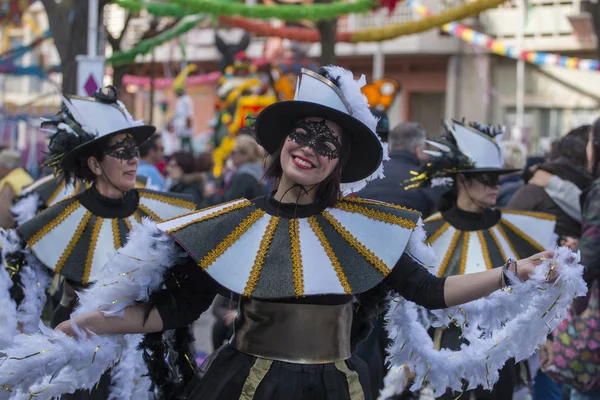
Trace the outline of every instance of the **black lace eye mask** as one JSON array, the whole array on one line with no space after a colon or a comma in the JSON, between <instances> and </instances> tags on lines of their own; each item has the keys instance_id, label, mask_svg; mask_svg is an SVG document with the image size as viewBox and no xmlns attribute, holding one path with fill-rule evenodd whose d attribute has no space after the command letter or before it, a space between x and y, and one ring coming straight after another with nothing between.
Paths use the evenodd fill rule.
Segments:
<instances>
[{"instance_id":1,"label":"black lace eye mask","mask_svg":"<svg viewBox=\"0 0 600 400\"><path fill-rule=\"evenodd\" d=\"M139 149L136 143L132 136L128 136L120 141L115 143L108 147L104 154L122 160L130 160L137 157L140 157Z\"/></svg>"},{"instance_id":2,"label":"black lace eye mask","mask_svg":"<svg viewBox=\"0 0 600 400\"><path fill-rule=\"evenodd\" d=\"M329 158L330 160L340 158L342 146L338 138L334 135L332 130L327 126L325 120L319 121L314 121L302 120L297 122L292 132L290 133L289 138L301 146L309 147L322 156Z\"/></svg>"}]
</instances>

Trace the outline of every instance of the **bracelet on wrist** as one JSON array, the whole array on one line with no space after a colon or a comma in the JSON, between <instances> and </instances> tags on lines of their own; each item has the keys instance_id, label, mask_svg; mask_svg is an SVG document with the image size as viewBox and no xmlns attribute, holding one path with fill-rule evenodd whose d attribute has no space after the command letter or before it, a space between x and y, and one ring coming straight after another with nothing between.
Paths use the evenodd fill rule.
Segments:
<instances>
[{"instance_id":1,"label":"bracelet on wrist","mask_svg":"<svg viewBox=\"0 0 600 400\"><path fill-rule=\"evenodd\" d=\"M507 261L502 268L501 279L502 277L502 288L506 288L511 286L511 283L507 273L510 269L510 267L513 261L512 259L508 259Z\"/></svg>"}]
</instances>

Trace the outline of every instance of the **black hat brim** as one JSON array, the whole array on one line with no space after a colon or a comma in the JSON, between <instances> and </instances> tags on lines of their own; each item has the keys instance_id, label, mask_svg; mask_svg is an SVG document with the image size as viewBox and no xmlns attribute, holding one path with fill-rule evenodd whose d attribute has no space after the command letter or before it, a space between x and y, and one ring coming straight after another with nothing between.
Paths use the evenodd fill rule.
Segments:
<instances>
[{"instance_id":1,"label":"black hat brim","mask_svg":"<svg viewBox=\"0 0 600 400\"><path fill-rule=\"evenodd\" d=\"M156 127L149 125L142 125L113 132L94 139L80 145L68 152L62 159L59 166L63 170L72 170L78 167L78 160L80 155L87 152L100 141L115 135L123 133L131 134L138 145L144 142L154 134L156 130Z\"/></svg>"},{"instance_id":2,"label":"black hat brim","mask_svg":"<svg viewBox=\"0 0 600 400\"><path fill-rule=\"evenodd\" d=\"M520 171L522 171L522 169L518 169L496 168L472 168L474 169L470 169L456 170L451 172L451 174L466 173L474 174L479 173L496 173L502 175L508 174Z\"/></svg>"},{"instance_id":3,"label":"black hat brim","mask_svg":"<svg viewBox=\"0 0 600 400\"><path fill-rule=\"evenodd\" d=\"M351 143L349 156L342 166L341 182L346 183L359 181L369 177L376 171L381 163L383 155L382 147L378 138L366 125L356 118L335 109L315 103L302 101L291 100L273 103L261 111L255 122L255 130L258 141L270 155L275 153L292 130L298 120L309 117L321 117L334 122L340 126L344 133L344 140L349 139Z\"/></svg>"}]
</instances>

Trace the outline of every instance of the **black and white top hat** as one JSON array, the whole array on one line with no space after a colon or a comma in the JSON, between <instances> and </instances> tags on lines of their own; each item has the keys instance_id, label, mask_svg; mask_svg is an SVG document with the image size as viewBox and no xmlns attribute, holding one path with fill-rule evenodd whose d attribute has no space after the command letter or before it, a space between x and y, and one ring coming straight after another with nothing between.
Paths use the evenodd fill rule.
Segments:
<instances>
[{"instance_id":1,"label":"black and white top hat","mask_svg":"<svg viewBox=\"0 0 600 400\"><path fill-rule=\"evenodd\" d=\"M277 102L265 108L258 116L255 123L255 129L258 140L268 153L273 154L282 144L285 139L291 132L297 121L309 117L321 117L334 122L341 126L344 132L344 140L350 140L350 155L343 163L341 180L343 193L357 192L367 184L369 180L384 176L382 162L388 159L387 152L376 132L377 120L370 111L368 102L360 88L367 83L364 76L355 81L352 72L337 66L326 66L319 74L304 68L298 78L294 100Z\"/></svg>"},{"instance_id":2,"label":"black and white top hat","mask_svg":"<svg viewBox=\"0 0 600 400\"><path fill-rule=\"evenodd\" d=\"M53 134L51 138L50 154L56 161L56 166L60 170L67 171L77 167L78 157L100 141L112 135L123 133L131 134L138 145L149 138L157 130L154 126L146 125L141 121L135 121L129 113L122 102L117 99L117 90L113 87L107 87L90 97L68 96L61 96L63 100L63 109L53 118L42 122L42 128ZM57 146L60 150L55 152L52 145L52 141L61 143Z\"/></svg>"},{"instance_id":3,"label":"black and white top hat","mask_svg":"<svg viewBox=\"0 0 600 400\"><path fill-rule=\"evenodd\" d=\"M406 188L430 185L434 186L451 184L452 180L436 180L440 178L452 178L458 173L488 173L507 174L520 170L504 168L504 161L502 148L500 142L504 133L503 127L497 127L476 123L465 124L454 120L444 123L446 134L433 140L428 140L427 143L436 149L424 151L431 156L429 161L422 166L420 170L413 173L414 176L403 183Z\"/></svg>"},{"instance_id":4,"label":"black and white top hat","mask_svg":"<svg viewBox=\"0 0 600 400\"><path fill-rule=\"evenodd\" d=\"M504 128L476 123L472 123L468 126L458 121L452 121L447 127L448 132L453 136L459 151L469 158L473 166L458 172L497 172L506 173L519 170L504 168L504 161L502 148L500 143L504 134Z\"/></svg>"}]
</instances>

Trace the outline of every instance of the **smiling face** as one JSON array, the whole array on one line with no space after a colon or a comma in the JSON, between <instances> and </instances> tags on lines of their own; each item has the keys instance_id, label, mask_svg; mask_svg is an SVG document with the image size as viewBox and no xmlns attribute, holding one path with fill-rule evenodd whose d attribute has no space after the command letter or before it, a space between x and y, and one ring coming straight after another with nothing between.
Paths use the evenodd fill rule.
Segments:
<instances>
[{"instance_id":1,"label":"smiling face","mask_svg":"<svg viewBox=\"0 0 600 400\"><path fill-rule=\"evenodd\" d=\"M280 158L284 178L302 186L312 186L325 180L332 172L340 161L342 130L339 125L331 121L320 118L306 118L298 123L283 145Z\"/></svg>"},{"instance_id":2,"label":"smiling face","mask_svg":"<svg viewBox=\"0 0 600 400\"><path fill-rule=\"evenodd\" d=\"M111 185L123 192L127 192L135 187L137 170L139 163L139 151L135 141L131 135L124 133L110 137L102 161L98 161L95 157L90 157L88 164L93 173L97 176L97 183L102 183Z\"/></svg>"}]
</instances>

